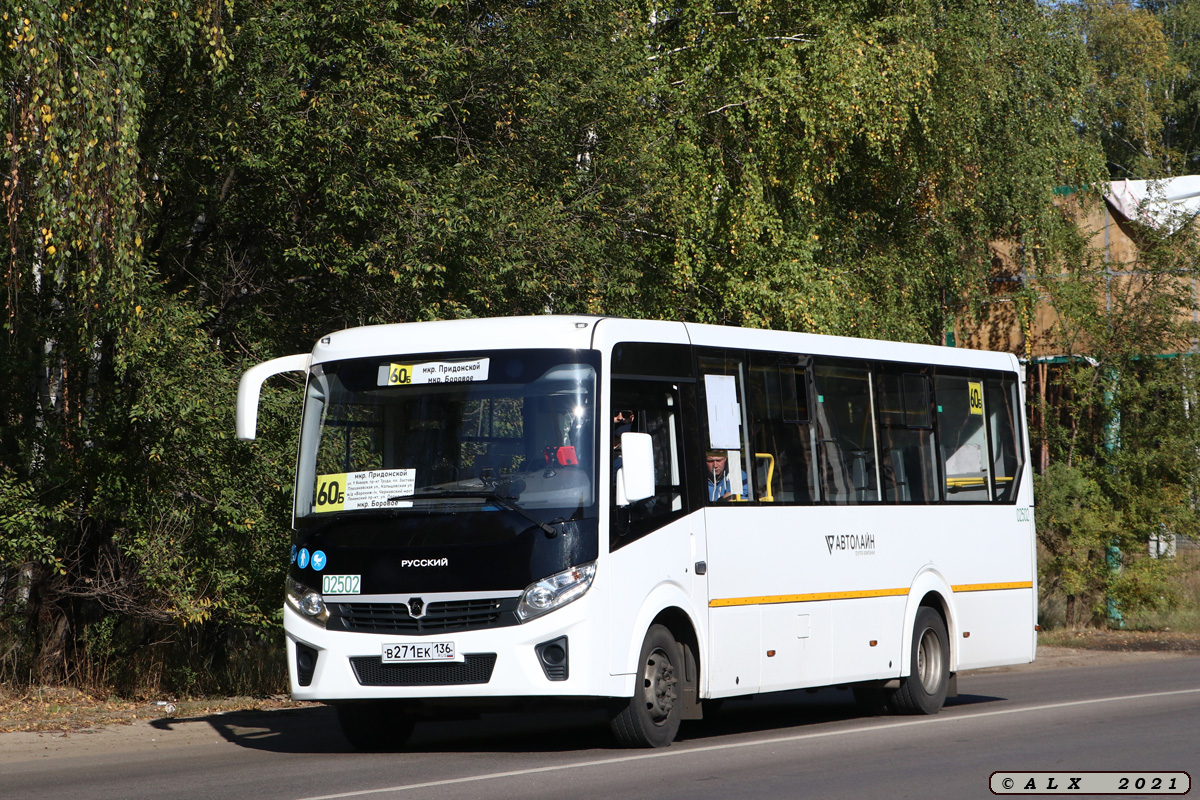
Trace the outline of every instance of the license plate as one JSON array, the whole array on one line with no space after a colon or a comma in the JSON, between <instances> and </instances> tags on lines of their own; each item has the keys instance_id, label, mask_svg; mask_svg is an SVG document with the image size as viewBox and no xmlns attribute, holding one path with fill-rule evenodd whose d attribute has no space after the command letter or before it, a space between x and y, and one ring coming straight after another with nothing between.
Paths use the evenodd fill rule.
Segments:
<instances>
[{"instance_id":1,"label":"license plate","mask_svg":"<svg viewBox=\"0 0 1200 800\"><path fill-rule=\"evenodd\" d=\"M401 643L383 643L382 648L382 663L447 662L460 662L464 659L456 654L455 642L439 642Z\"/></svg>"}]
</instances>

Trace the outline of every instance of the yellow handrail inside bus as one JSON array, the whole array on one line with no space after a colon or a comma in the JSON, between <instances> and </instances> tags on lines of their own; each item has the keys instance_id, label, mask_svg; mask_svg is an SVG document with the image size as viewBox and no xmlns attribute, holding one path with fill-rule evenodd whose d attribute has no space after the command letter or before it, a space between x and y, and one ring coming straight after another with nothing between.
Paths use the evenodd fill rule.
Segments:
<instances>
[{"instance_id":1,"label":"yellow handrail inside bus","mask_svg":"<svg viewBox=\"0 0 1200 800\"><path fill-rule=\"evenodd\" d=\"M766 453L755 453L755 459L766 459L768 463L767 472L767 482L762 495L759 499L765 502L775 502L771 488L773 477L775 462L773 455ZM747 498L743 498L740 493L734 493L730 502L745 502ZM751 476L749 480L753 480L754 469L752 464L751 471Z\"/></svg>"},{"instance_id":2,"label":"yellow handrail inside bus","mask_svg":"<svg viewBox=\"0 0 1200 800\"><path fill-rule=\"evenodd\" d=\"M773 502L774 500L772 489L773 477L775 462L773 455L766 453L759 453L755 452L755 459L766 459L768 463L767 470L767 480L763 495L760 499L766 502Z\"/></svg>"}]
</instances>

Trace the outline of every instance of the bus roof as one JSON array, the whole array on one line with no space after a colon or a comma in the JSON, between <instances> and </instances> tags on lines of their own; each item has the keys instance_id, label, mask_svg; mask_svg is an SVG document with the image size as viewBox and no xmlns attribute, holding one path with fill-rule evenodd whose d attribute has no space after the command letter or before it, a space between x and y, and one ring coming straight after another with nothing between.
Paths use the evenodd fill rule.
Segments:
<instances>
[{"instance_id":1,"label":"bus roof","mask_svg":"<svg viewBox=\"0 0 1200 800\"><path fill-rule=\"evenodd\" d=\"M620 326L627 323L638 332L630 341L644 341L647 331L658 330L664 335L658 341L685 340L699 346L741 348L946 365L1015 371L1020 367L1014 354L929 345L806 333L775 331L708 324L625 319L618 317L579 315L545 315L537 316L485 318L374 325L343 330L323 337L313 350L312 363L381 354L422 353L551 346L572 349L591 349L597 345L596 332L602 326L604 342L621 341Z\"/></svg>"}]
</instances>

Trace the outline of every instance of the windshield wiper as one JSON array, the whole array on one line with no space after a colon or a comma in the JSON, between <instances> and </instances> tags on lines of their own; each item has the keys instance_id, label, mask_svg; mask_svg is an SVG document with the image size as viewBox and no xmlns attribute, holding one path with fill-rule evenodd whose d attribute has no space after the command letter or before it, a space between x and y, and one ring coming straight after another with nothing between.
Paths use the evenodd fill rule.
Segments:
<instances>
[{"instance_id":1,"label":"windshield wiper","mask_svg":"<svg viewBox=\"0 0 1200 800\"><path fill-rule=\"evenodd\" d=\"M417 492L411 495L405 495L389 498L388 503L415 498L430 497L456 497L479 498L497 502L543 530L549 539L557 536L557 529L550 523L545 522L536 518L515 502L513 498L500 494L494 490L479 491L471 490L464 491L460 490L441 489Z\"/></svg>"}]
</instances>

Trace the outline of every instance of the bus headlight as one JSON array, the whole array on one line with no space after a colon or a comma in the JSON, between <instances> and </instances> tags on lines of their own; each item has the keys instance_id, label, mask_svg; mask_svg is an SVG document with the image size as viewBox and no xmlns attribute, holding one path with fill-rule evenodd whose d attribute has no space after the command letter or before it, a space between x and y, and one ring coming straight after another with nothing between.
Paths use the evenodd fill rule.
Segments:
<instances>
[{"instance_id":1,"label":"bus headlight","mask_svg":"<svg viewBox=\"0 0 1200 800\"><path fill-rule=\"evenodd\" d=\"M595 575L596 566L594 562L588 564L577 566L538 581L525 589L518 606L517 614L521 621L527 621L576 600L588 591Z\"/></svg>"},{"instance_id":2,"label":"bus headlight","mask_svg":"<svg viewBox=\"0 0 1200 800\"><path fill-rule=\"evenodd\" d=\"M315 624L324 626L329 616L329 612L321 594L300 583L289 576L286 580L285 602L304 617Z\"/></svg>"}]
</instances>

